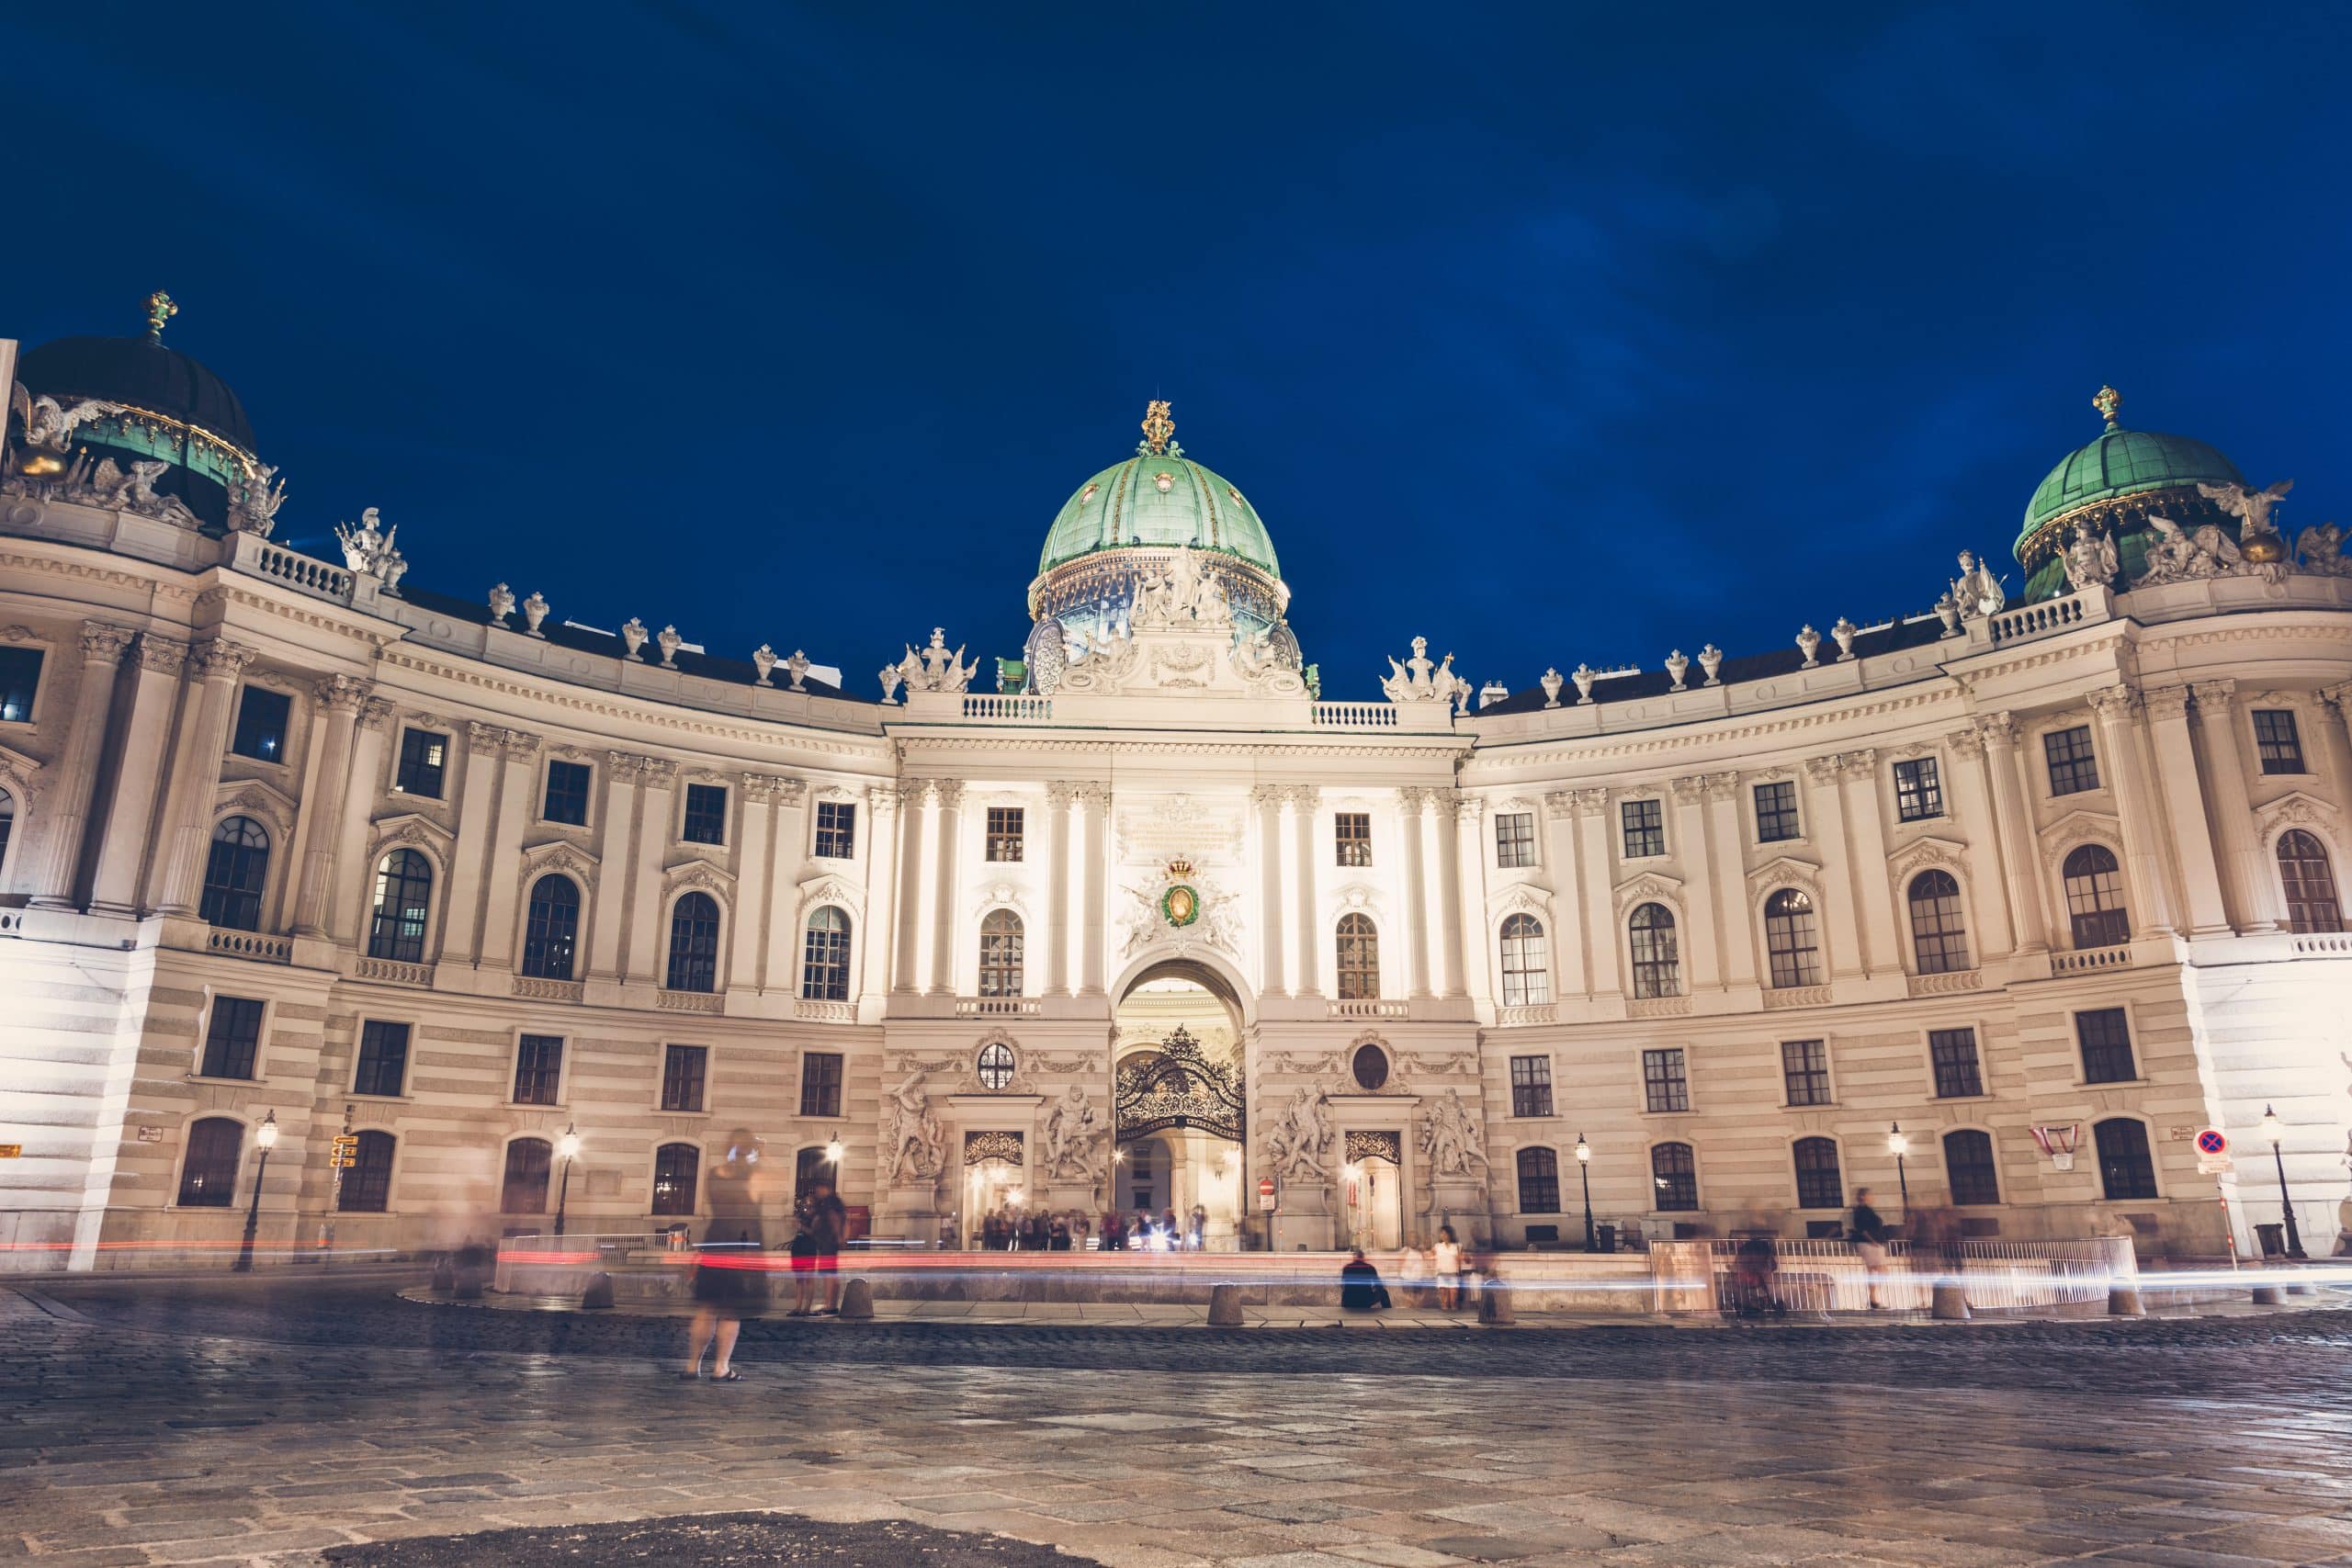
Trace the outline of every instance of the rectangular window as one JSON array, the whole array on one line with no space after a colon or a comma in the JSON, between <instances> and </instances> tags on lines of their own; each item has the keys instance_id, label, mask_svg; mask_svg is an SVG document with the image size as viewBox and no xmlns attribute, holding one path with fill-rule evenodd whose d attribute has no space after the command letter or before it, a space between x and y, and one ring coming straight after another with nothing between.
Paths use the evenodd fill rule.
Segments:
<instances>
[{"instance_id":1,"label":"rectangular window","mask_svg":"<svg viewBox=\"0 0 2352 1568\"><path fill-rule=\"evenodd\" d=\"M1536 865L1533 827L1534 818L1532 813L1503 813L1496 817L1497 863L1499 868L1527 868Z\"/></svg>"},{"instance_id":2,"label":"rectangular window","mask_svg":"<svg viewBox=\"0 0 2352 1568\"><path fill-rule=\"evenodd\" d=\"M13 647L0 649L0 722L30 723L44 658L43 649Z\"/></svg>"},{"instance_id":3,"label":"rectangular window","mask_svg":"<svg viewBox=\"0 0 2352 1568\"><path fill-rule=\"evenodd\" d=\"M446 767L449 740L447 736L412 728L401 732L395 782L396 792L438 800L444 797Z\"/></svg>"},{"instance_id":4,"label":"rectangular window","mask_svg":"<svg viewBox=\"0 0 2352 1568\"><path fill-rule=\"evenodd\" d=\"M1547 1117L1554 1114L1551 1064L1550 1057L1543 1055L1522 1055L1510 1057L1512 1114L1517 1117Z\"/></svg>"},{"instance_id":5,"label":"rectangular window","mask_svg":"<svg viewBox=\"0 0 2352 1568\"><path fill-rule=\"evenodd\" d=\"M1894 771L1899 819L1905 822L1941 818L1944 814L1938 762L1933 757L1896 761Z\"/></svg>"},{"instance_id":6,"label":"rectangular window","mask_svg":"<svg viewBox=\"0 0 2352 1568\"><path fill-rule=\"evenodd\" d=\"M519 1104L551 1105L560 1104L560 1076L564 1043L561 1037L525 1033L519 1039L513 1099Z\"/></svg>"},{"instance_id":7,"label":"rectangular window","mask_svg":"<svg viewBox=\"0 0 2352 1568\"><path fill-rule=\"evenodd\" d=\"M1370 814L1340 812L1335 815L1335 832L1338 865L1343 867L1370 867L1373 863Z\"/></svg>"},{"instance_id":8,"label":"rectangular window","mask_svg":"<svg viewBox=\"0 0 2352 1568\"><path fill-rule=\"evenodd\" d=\"M1792 781L1774 781L1755 785L1754 792L1758 842L1765 843L1792 840L1800 837L1795 784Z\"/></svg>"},{"instance_id":9,"label":"rectangular window","mask_svg":"<svg viewBox=\"0 0 2352 1568\"><path fill-rule=\"evenodd\" d=\"M684 841L718 845L725 843L728 795L726 786L690 783L685 789L684 818L681 836Z\"/></svg>"},{"instance_id":10,"label":"rectangular window","mask_svg":"<svg viewBox=\"0 0 2352 1568\"><path fill-rule=\"evenodd\" d=\"M843 1057L838 1053L804 1052L799 1114L805 1117L831 1118L841 1116Z\"/></svg>"},{"instance_id":11,"label":"rectangular window","mask_svg":"<svg viewBox=\"0 0 2352 1568\"><path fill-rule=\"evenodd\" d=\"M1655 1113L1687 1112L1690 1109L1685 1065L1685 1051L1681 1048L1655 1048L1643 1051L1645 1110Z\"/></svg>"},{"instance_id":12,"label":"rectangular window","mask_svg":"<svg viewBox=\"0 0 2352 1568\"><path fill-rule=\"evenodd\" d=\"M815 853L819 858L854 859L855 820L855 804L847 802L821 801L817 806Z\"/></svg>"},{"instance_id":13,"label":"rectangular window","mask_svg":"<svg viewBox=\"0 0 2352 1568\"><path fill-rule=\"evenodd\" d=\"M220 996L214 1000L199 1076L219 1078L251 1079L254 1075L258 1041L264 1012L263 1000Z\"/></svg>"},{"instance_id":14,"label":"rectangular window","mask_svg":"<svg viewBox=\"0 0 2352 1568\"><path fill-rule=\"evenodd\" d=\"M2137 1077L2125 1010L2117 1007L2076 1013L2075 1024L2086 1083L2130 1081Z\"/></svg>"},{"instance_id":15,"label":"rectangular window","mask_svg":"<svg viewBox=\"0 0 2352 1568\"><path fill-rule=\"evenodd\" d=\"M285 694L252 684L243 687L231 748L235 754L275 762L284 761L291 713L290 698Z\"/></svg>"},{"instance_id":16,"label":"rectangular window","mask_svg":"<svg viewBox=\"0 0 2352 1568\"><path fill-rule=\"evenodd\" d=\"M2295 714L2290 710L2256 710L2251 713L2261 770L2264 774L2300 774L2307 772L2301 750Z\"/></svg>"},{"instance_id":17,"label":"rectangular window","mask_svg":"<svg viewBox=\"0 0 2352 1568\"><path fill-rule=\"evenodd\" d=\"M673 1044L666 1048L660 1109L670 1111L698 1112L704 1109L707 1047Z\"/></svg>"},{"instance_id":18,"label":"rectangular window","mask_svg":"<svg viewBox=\"0 0 2352 1568\"><path fill-rule=\"evenodd\" d=\"M1831 1104L1826 1041L1819 1040L1784 1042L1781 1047L1787 1105L1793 1107Z\"/></svg>"},{"instance_id":19,"label":"rectangular window","mask_svg":"<svg viewBox=\"0 0 2352 1568\"><path fill-rule=\"evenodd\" d=\"M1624 858L1631 859L1662 855L1666 852L1662 818L1662 802L1657 799L1621 802L1621 816Z\"/></svg>"},{"instance_id":20,"label":"rectangular window","mask_svg":"<svg viewBox=\"0 0 2352 1568\"><path fill-rule=\"evenodd\" d=\"M370 1020L363 1023L353 1092L365 1096L397 1097L402 1092L409 1053L411 1031L409 1024Z\"/></svg>"},{"instance_id":21,"label":"rectangular window","mask_svg":"<svg viewBox=\"0 0 2352 1568\"><path fill-rule=\"evenodd\" d=\"M1936 1097L1942 1099L1979 1097L1984 1093L1976 1038L1972 1027L1930 1031L1929 1038Z\"/></svg>"},{"instance_id":22,"label":"rectangular window","mask_svg":"<svg viewBox=\"0 0 2352 1568\"><path fill-rule=\"evenodd\" d=\"M551 822L577 826L586 826L593 772L589 764L558 760L548 762L542 814L543 819Z\"/></svg>"},{"instance_id":23,"label":"rectangular window","mask_svg":"<svg viewBox=\"0 0 2352 1568\"><path fill-rule=\"evenodd\" d=\"M988 808L987 828L986 860L994 863L1019 863L1024 860L1025 813L1023 807L992 807Z\"/></svg>"},{"instance_id":24,"label":"rectangular window","mask_svg":"<svg viewBox=\"0 0 2352 1568\"><path fill-rule=\"evenodd\" d=\"M2052 795L2060 796L2098 789L2100 782L2089 728L2078 727L2045 735L2044 742Z\"/></svg>"}]
</instances>

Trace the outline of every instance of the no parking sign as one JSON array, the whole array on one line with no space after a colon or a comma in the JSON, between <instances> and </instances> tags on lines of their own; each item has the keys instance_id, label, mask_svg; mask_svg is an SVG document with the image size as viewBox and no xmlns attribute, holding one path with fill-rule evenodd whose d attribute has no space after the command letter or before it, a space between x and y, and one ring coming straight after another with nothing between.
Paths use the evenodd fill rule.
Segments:
<instances>
[{"instance_id":1,"label":"no parking sign","mask_svg":"<svg viewBox=\"0 0 2352 1568\"><path fill-rule=\"evenodd\" d=\"M2219 1128L2208 1127L2198 1134L2195 1143L2199 1153L2199 1168L2200 1174L2218 1175L2229 1173L2233 1163L2227 1155L2228 1138Z\"/></svg>"}]
</instances>

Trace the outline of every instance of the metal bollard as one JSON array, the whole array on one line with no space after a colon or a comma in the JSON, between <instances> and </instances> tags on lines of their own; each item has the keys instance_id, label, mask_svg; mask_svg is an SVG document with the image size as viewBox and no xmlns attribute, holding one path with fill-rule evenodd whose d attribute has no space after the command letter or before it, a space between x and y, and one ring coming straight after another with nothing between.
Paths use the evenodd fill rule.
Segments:
<instances>
[{"instance_id":1,"label":"metal bollard","mask_svg":"<svg viewBox=\"0 0 2352 1568\"><path fill-rule=\"evenodd\" d=\"M1243 1322L1238 1285L1230 1283L1214 1283L1211 1288L1207 1322L1214 1326L1241 1326Z\"/></svg>"},{"instance_id":2,"label":"metal bollard","mask_svg":"<svg viewBox=\"0 0 2352 1568\"><path fill-rule=\"evenodd\" d=\"M1499 1275L1489 1274L1481 1281L1478 1292L1478 1320L1483 1325L1508 1325L1515 1323L1512 1303L1507 1287Z\"/></svg>"},{"instance_id":3,"label":"metal bollard","mask_svg":"<svg viewBox=\"0 0 2352 1568\"><path fill-rule=\"evenodd\" d=\"M873 1291L870 1281L863 1277L854 1277L845 1283L841 1299L840 1316L845 1320L871 1320L874 1316Z\"/></svg>"},{"instance_id":4,"label":"metal bollard","mask_svg":"<svg viewBox=\"0 0 2352 1568\"><path fill-rule=\"evenodd\" d=\"M2252 1304L2267 1305L2284 1305L2284 1296L2281 1289L2276 1285L2254 1286L2251 1291Z\"/></svg>"},{"instance_id":5,"label":"metal bollard","mask_svg":"<svg viewBox=\"0 0 2352 1568\"><path fill-rule=\"evenodd\" d=\"M2107 1315L2117 1316L2142 1317L2146 1314L2137 1287L2111 1283L2108 1294Z\"/></svg>"},{"instance_id":6,"label":"metal bollard","mask_svg":"<svg viewBox=\"0 0 2352 1568\"><path fill-rule=\"evenodd\" d=\"M611 1310L615 1304L615 1295L613 1282L609 1273L600 1271L592 1276L583 1292L581 1305L585 1310Z\"/></svg>"},{"instance_id":7,"label":"metal bollard","mask_svg":"<svg viewBox=\"0 0 2352 1568\"><path fill-rule=\"evenodd\" d=\"M1932 1287L1931 1317L1936 1320L1969 1321L1971 1316L1963 1288L1957 1284L1939 1282Z\"/></svg>"}]
</instances>

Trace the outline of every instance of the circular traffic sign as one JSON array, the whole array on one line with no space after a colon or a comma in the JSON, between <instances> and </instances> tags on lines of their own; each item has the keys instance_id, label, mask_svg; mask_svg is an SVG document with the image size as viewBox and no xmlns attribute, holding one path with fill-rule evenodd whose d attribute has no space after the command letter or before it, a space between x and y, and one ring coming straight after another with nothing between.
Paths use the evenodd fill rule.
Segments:
<instances>
[{"instance_id":1,"label":"circular traffic sign","mask_svg":"<svg viewBox=\"0 0 2352 1568\"><path fill-rule=\"evenodd\" d=\"M2208 1156L2219 1156L2225 1152L2229 1141L2221 1130L2209 1127L2199 1134L2196 1142L2201 1153Z\"/></svg>"}]
</instances>

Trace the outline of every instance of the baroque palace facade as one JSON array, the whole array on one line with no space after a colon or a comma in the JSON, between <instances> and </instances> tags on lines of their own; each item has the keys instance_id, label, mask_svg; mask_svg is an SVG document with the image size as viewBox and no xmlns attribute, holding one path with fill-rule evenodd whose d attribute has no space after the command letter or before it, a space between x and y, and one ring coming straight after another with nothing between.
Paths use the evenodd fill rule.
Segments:
<instances>
[{"instance_id":1,"label":"baroque palace facade","mask_svg":"<svg viewBox=\"0 0 2352 1568\"><path fill-rule=\"evenodd\" d=\"M1185 454L1157 403L1136 451L1087 481L1055 515L1029 600L1035 633L990 693L936 632L853 697L798 656L718 657L632 620L614 633L557 618L540 597L429 592L373 511L341 527L340 563L271 541L281 494L234 393L163 338L160 295L148 336L0 346L10 406L0 509L0 1240L16 1268L105 1268L150 1247L230 1247L254 1218L264 1247L421 1247L500 1229L639 1234L697 1221L717 1164L755 1139L780 1218L795 1186L831 1173L878 1236L956 1241L995 1207L1204 1209L1211 1246L1396 1246L1453 1224L1498 1245L1583 1240L1585 1212L1655 1236L1712 1233L1767 1214L1794 1235L1832 1226L1859 1187L1956 1205L1977 1235L2074 1235L2126 1225L2194 1251L2279 1216L2265 1112L2272 1111L2306 1246L2335 1244L2352 1111L2352 947L2338 892L2352 843L2352 570L2331 526L2280 533L2278 502L2202 443L2109 426L2054 468L2028 508L2017 599L1973 557L1922 616L1801 633L1782 650L1562 675L1476 694L1417 639L1371 702L1324 701L1285 616L1291 591L1251 502ZM2211 1125L2234 1141L2235 1168L2200 1172L2195 1134Z\"/></svg>"}]
</instances>

